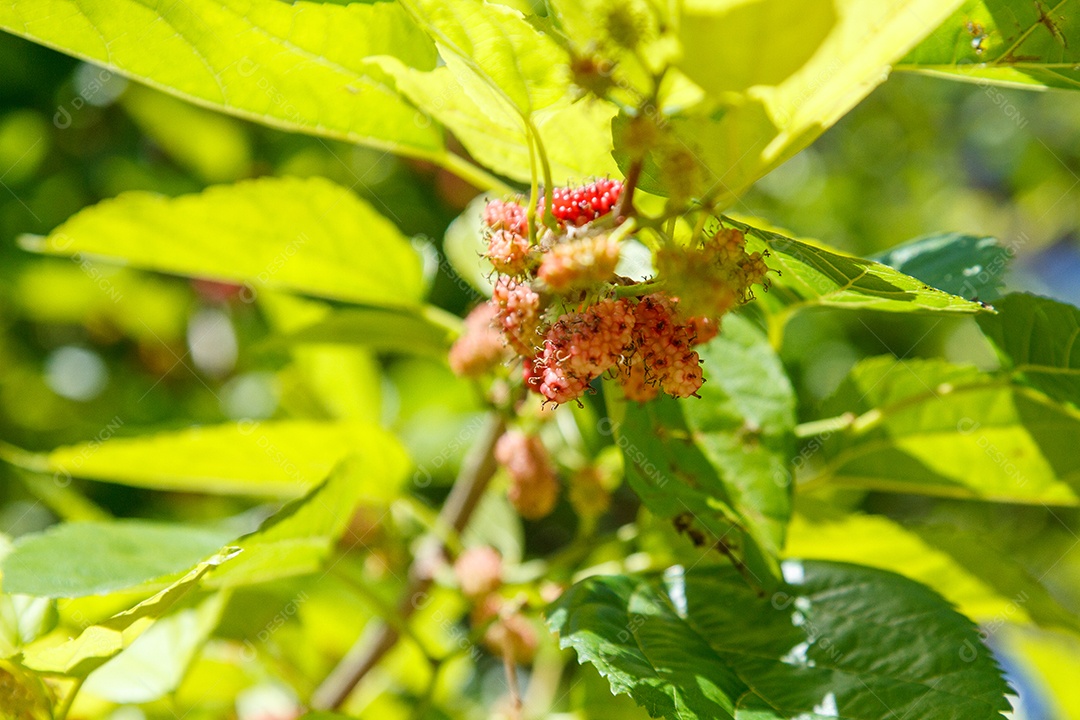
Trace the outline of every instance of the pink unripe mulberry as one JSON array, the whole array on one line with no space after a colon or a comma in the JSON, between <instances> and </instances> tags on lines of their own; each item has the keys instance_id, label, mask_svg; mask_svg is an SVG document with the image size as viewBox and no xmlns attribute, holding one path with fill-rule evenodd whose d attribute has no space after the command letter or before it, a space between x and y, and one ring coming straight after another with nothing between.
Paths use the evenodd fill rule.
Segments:
<instances>
[{"instance_id":1,"label":"pink unripe mulberry","mask_svg":"<svg viewBox=\"0 0 1080 720\"><path fill-rule=\"evenodd\" d=\"M494 452L495 460L505 468L510 478L508 497L511 503L522 517L528 519L538 519L546 516L553 510L559 496L559 484L555 468L547 450L538 436L526 434L510 429L497 441Z\"/></svg>"},{"instance_id":2,"label":"pink unripe mulberry","mask_svg":"<svg viewBox=\"0 0 1080 720\"><path fill-rule=\"evenodd\" d=\"M695 394L704 381L700 366L700 357L691 347L698 342L696 325L679 320L676 310L677 301L657 292L642 298L635 307L635 321L633 335L633 353L624 366L622 381L624 392L629 399L645 401L655 396L657 386L665 392L676 397L687 397Z\"/></svg>"},{"instance_id":3,"label":"pink unripe mulberry","mask_svg":"<svg viewBox=\"0 0 1080 720\"><path fill-rule=\"evenodd\" d=\"M486 226L494 230L504 229L516 234L524 236L528 234L526 211L519 203L511 201L491 200L485 207L483 213L483 221Z\"/></svg>"},{"instance_id":4,"label":"pink unripe mulberry","mask_svg":"<svg viewBox=\"0 0 1080 720\"><path fill-rule=\"evenodd\" d=\"M499 278L494 287L492 300L498 309L496 316L496 323L503 333L507 343L521 355L530 356L534 353L539 340L537 333L540 323L541 308L539 295L526 284L517 282L504 276Z\"/></svg>"},{"instance_id":5,"label":"pink unripe mulberry","mask_svg":"<svg viewBox=\"0 0 1080 720\"><path fill-rule=\"evenodd\" d=\"M559 292L577 288L586 288L601 282L608 281L614 276L619 257L619 246L617 241L606 234L574 240L556 245L544 254L536 276L554 290Z\"/></svg>"},{"instance_id":6,"label":"pink unripe mulberry","mask_svg":"<svg viewBox=\"0 0 1080 720\"><path fill-rule=\"evenodd\" d=\"M454 373L463 377L477 377L489 371L505 359L507 352L502 336L495 324L498 307L490 303L483 303L472 310L464 320L465 328L463 334L453 344L449 353L449 365Z\"/></svg>"},{"instance_id":7,"label":"pink unripe mulberry","mask_svg":"<svg viewBox=\"0 0 1080 720\"><path fill-rule=\"evenodd\" d=\"M489 546L478 546L467 549L459 555L454 565L454 570L463 594L467 597L474 599L479 599L493 592L499 588L502 582L502 559L498 552Z\"/></svg>"},{"instance_id":8,"label":"pink unripe mulberry","mask_svg":"<svg viewBox=\"0 0 1080 720\"><path fill-rule=\"evenodd\" d=\"M627 345L631 342L634 323L631 303L627 300L609 299L602 300L583 312L574 312L563 315L550 327L544 338L542 350L533 362L533 371L539 373L539 391L546 399L559 404L579 398L591 381L616 365L623 358Z\"/></svg>"},{"instance_id":9,"label":"pink unripe mulberry","mask_svg":"<svg viewBox=\"0 0 1080 720\"><path fill-rule=\"evenodd\" d=\"M528 238L521 234L505 229L500 229L492 232L489 238L488 250L486 256L496 271L509 275L522 275L528 270L531 263L529 253L530 247Z\"/></svg>"},{"instance_id":10,"label":"pink unripe mulberry","mask_svg":"<svg viewBox=\"0 0 1080 720\"><path fill-rule=\"evenodd\" d=\"M472 627L482 627L485 623L492 622L485 631L482 640L490 652L499 657L509 656L515 664L528 665L534 659L539 639L535 628L529 620L519 612L511 609L503 599L496 595L489 595L475 607L471 615Z\"/></svg>"}]
</instances>

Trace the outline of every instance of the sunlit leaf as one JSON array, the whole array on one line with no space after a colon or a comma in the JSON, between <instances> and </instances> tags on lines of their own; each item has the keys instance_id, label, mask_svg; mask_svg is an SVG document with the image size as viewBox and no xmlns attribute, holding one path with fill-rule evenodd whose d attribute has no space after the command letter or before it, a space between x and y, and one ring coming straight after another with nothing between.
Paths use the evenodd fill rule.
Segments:
<instances>
[{"instance_id":1,"label":"sunlit leaf","mask_svg":"<svg viewBox=\"0 0 1080 720\"><path fill-rule=\"evenodd\" d=\"M324 344L361 345L377 351L430 356L436 358L445 358L454 334L449 328L442 324L434 322L431 318L442 314L431 308L429 314L374 308L342 310L319 322L304 327L282 337L282 341L291 344Z\"/></svg>"},{"instance_id":2,"label":"sunlit leaf","mask_svg":"<svg viewBox=\"0 0 1080 720\"><path fill-rule=\"evenodd\" d=\"M298 496L325 478L336 464L349 453L394 442L390 435L373 425L295 421L263 422L243 421L239 423L204 427L131 438L113 438L60 448L43 457L44 470L65 478L73 476L149 488L218 494L244 494L262 496Z\"/></svg>"},{"instance_id":3,"label":"sunlit leaf","mask_svg":"<svg viewBox=\"0 0 1080 720\"><path fill-rule=\"evenodd\" d=\"M379 59L380 64L397 79L398 88L414 103L428 112L449 129L477 161L506 177L523 182L531 181L533 169L529 151L530 137L521 117L508 113L492 113L489 107L475 101L447 66L429 72L417 71L391 59ZM568 97L531 114L531 122L543 145L555 184L563 184L583 178L616 174L619 170L612 156L611 120L617 110L609 102L593 98L574 102Z\"/></svg>"},{"instance_id":4,"label":"sunlit leaf","mask_svg":"<svg viewBox=\"0 0 1080 720\"><path fill-rule=\"evenodd\" d=\"M405 4L434 39L441 56L461 87L481 109L492 114L525 117L564 98L569 88L569 81L566 55L551 38L534 28L520 12L504 5L473 0L408 0Z\"/></svg>"},{"instance_id":5,"label":"sunlit leaf","mask_svg":"<svg viewBox=\"0 0 1080 720\"><path fill-rule=\"evenodd\" d=\"M357 3L343 6L332 3L303 2L186 0L176 4L150 5L134 0L49 0L45 2L9 2L0 7L0 27L205 106L286 129L340 138L419 155L442 154L440 131L398 96L391 81L366 59L369 55L389 55L415 67L430 69L435 63L434 48L397 3Z\"/></svg>"},{"instance_id":6,"label":"sunlit leaf","mask_svg":"<svg viewBox=\"0 0 1080 720\"><path fill-rule=\"evenodd\" d=\"M977 535L941 525L920 524L907 526L884 516L827 512L812 506L807 514L796 513L790 525L785 552L793 556L855 563L891 571L920 582L940 593L963 613L977 622L993 623L1007 617L1011 622L1036 622L1042 625L1080 630L1080 621L1061 605L1038 578L996 546L988 535Z\"/></svg>"},{"instance_id":7,"label":"sunlit leaf","mask_svg":"<svg viewBox=\"0 0 1080 720\"><path fill-rule=\"evenodd\" d=\"M256 531L234 542L243 552L232 563L208 579L207 584L217 587L245 585L314 572L321 567L347 526L360 501L383 506L398 495L409 461L397 442L386 442L381 445L371 445L342 462L323 484L315 488L304 497L291 502L270 518ZM352 536L346 541L363 546L364 538Z\"/></svg>"},{"instance_id":8,"label":"sunlit leaf","mask_svg":"<svg viewBox=\"0 0 1080 720\"><path fill-rule=\"evenodd\" d=\"M419 258L397 227L348 190L321 178L264 178L227 186L216 186L197 194L169 198L146 192L129 192L81 211L41 240L34 238L24 239L24 245L37 252L62 255L94 255L114 259L142 269L243 283L242 299L254 299L261 288L279 289L368 304L397 306L417 304L423 291Z\"/></svg>"},{"instance_id":9,"label":"sunlit leaf","mask_svg":"<svg viewBox=\"0 0 1080 720\"><path fill-rule=\"evenodd\" d=\"M1080 656L1080 638L1073 634L1004 625L1001 641L1006 651L1017 658L1021 667L1018 690L1025 701L1023 707L1044 711L1046 717L1070 718L1080 715L1080 688L1073 672L1076 657Z\"/></svg>"},{"instance_id":10,"label":"sunlit leaf","mask_svg":"<svg viewBox=\"0 0 1080 720\"><path fill-rule=\"evenodd\" d=\"M1056 2L1016 2L1012 0L969 0L898 64L897 69L916 70L985 84L999 84L1040 89L1044 87L1080 89L1080 30L1075 21L1080 5L1076 0L1060 0Z\"/></svg>"},{"instance_id":11,"label":"sunlit leaf","mask_svg":"<svg viewBox=\"0 0 1080 720\"><path fill-rule=\"evenodd\" d=\"M668 127L686 153L686 160L697 167L698 176L684 178L697 194L715 199L721 206L728 206L754 182L805 147L835 123L887 77L891 65L909 51L961 4L961 0L913 0L813 2L770 0L743 2L703 0L685 3L678 27L683 49L677 67L712 93L712 101L672 119ZM650 156L653 161L669 152L662 148ZM650 192L664 188L645 185Z\"/></svg>"},{"instance_id":12,"label":"sunlit leaf","mask_svg":"<svg viewBox=\"0 0 1080 720\"><path fill-rule=\"evenodd\" d=\"M970 620L955 612L945 600L924 586L888 572L847 564L790 560L784 562L785 587L766 597L759 596L731 569L718 567L672 568L662 575L591 577L570 588L548 611L550 628L559 634L561 646L574 648L581 662L591 662L607 678L615 693L627 693L654 716L676 720L750 718L757 720L839 717L849 720L936 720L947 717L993 720L1010 707L1004 696L1008 688ZM984 649L972 658L958 651L967 646Z\"/></svg>"},{"instance_id":13,"label":"sunlit leaf","mask_svg":"<svg viewBox=\"0 0 1080 720\"><path fill-rule=\"evenodd\" d=\"M174 573L185 571L199 561L215 553L236 535L228 528L214 529L138 520L117 520L109 522L64 523L37 534L23 536L2 563L4 591L52 598L104 594Z\"/></svg>"},{"instance_id":14,"label":"sunlit leaf","mask_svg":"<svg viewBox=\"0 0 1080 720\"><path fill-rule=\"evenodd\" d=\"M743 230L748 238L748 250L768 251L767 266L780 274L770 273L767 277L770 288L766 291L756 290L757 304L775 317L775 322L781 323L795 310L808 307L830 307L898 312L971 314L986 311L981 304L945 292L881 263L844 254L821 246L815 242L794 239L774 231L756 227L728 219L728 223Z\"/></svg>"},{"instance_id":15,"label":"sunlit leaf","mask_svg":"<svg viewBox=\"0 0 1080 720\"><path fill-rule=\"evenodd\" d=\"M493 286L492 279L495 274L494 268L483 254L487 248L483 238L482 227L482 214L484 206L491 199L484 194L474 199L459 216L450 223L444 237L443 249L454 272L474 290L479 292L484 298L491 295Z\"/></svg>"},{"instance_id":16,"label":"sunlit leaf","mask_svg":"<svg viewBox=\"0 0 1080 720\"><path fill-rule=\"evenodd\" d=\"M235 548L231 548L200 563L173 584L146 600L127 610L86 628L76 637L58 645L43 642L27 647L20 658L21 664L35 671L83 677L128 647L158 619L164 615L211 570L223 564L236 554Z\"/></svg>"},{"instance_id":17,"label":"sunlit leaf","mask_svg":"<svg viewBox=\"0 0 1080 720\"><path fill-rule=\"evenodd\" d=\"M10 593L5 591L0 597L0 658L8 658L17 653L22 646L33 641L53 627L57 618L55 603L52 599ZM8 538L0 533L0 559L5 558L10 554L13 548Z\"/></svg>"},{"instance_id":18,"label":"sunlit leaf","mask_svg":"<svg viewBox=\"0 0 1080 720\"><path fill-rule=\"evenodd\" d=\"M852 413L848 426L817 441L821 449L807 457L812 468L803 480L891 491L1010 502L1076 505L1080 483L1080 468L1075 461L1075 438L1080 437L1080 414L1035 391L1013 384L1005 377L983 373L971 366L956 366L940 360L898 360L889 356L866 359L857 364L826 408L832 414Z\"/></svg>"},{"instance_id":19,"label":"sunlit leaf","mask_svg":"<svg viewBox=\"0 0 1080 720\"><path fill-rule=\"evenodd\" d=\"M216 626L228 598L227 593L215 593L195 607L187 608L163 617L152 625L124 651L91 673L82 689L90 694L118 703L144 703L159 699L177 688L198 652Z\"/></svg>"},{"instance_id":20,"label":"sunlit leaf","mask_svg":"<svg viewBox=\"0 0 1080 720\"><path fill-rule=\"evenodd\" d=\"M559 38L581 62L581 82L606 88L615 101L626 106L636 106L642 97L650 97L655 89L655 77L679 56L680 46L678 36L678 8L670 4L648 0L624 0L616 4L605 0L550 0L548 6L561 34ZM671 78L679 73L671 67L667 73L669 80L660 90L660 96L667 96L672 86Z\"/></svg>"},{"instance_id":21,"label":"sunlit leaf","mask_svg":"<svg viewBox=\"0 0 1080 720\"><path fill-rule=\"evenodd\" d=\"M1080 324L1080 308L1050 299L1028 294L1011 294L995 304L998 314L979 318L979 325L983 332L999 350L1007 367L1026 382L1057 399L1080 406Z\"/></svg>"}]
</instances>

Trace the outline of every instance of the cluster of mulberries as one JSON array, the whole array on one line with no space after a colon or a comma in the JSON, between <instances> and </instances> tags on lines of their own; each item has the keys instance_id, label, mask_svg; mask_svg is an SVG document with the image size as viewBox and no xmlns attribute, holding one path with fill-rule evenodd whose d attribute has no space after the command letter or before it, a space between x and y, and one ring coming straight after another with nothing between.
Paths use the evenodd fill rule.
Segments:
<instances>
[{"instance_id":1,"label":"cluster of mulberries","mask_svg":"<svg viewBox=\"0 0 1080 720\"><path fill-rule=\"evenodd\" d=\"M745 235L735 228L723 228L708 237L697 247L666 247L656 253L658 273L668 280L668 291L680 299L680 306L685 314L718 318L739 304L744 303L753 297L751 286L764 283L768 268L761 252L747 253L745 249Z\"/></svg>"},{"instance_id":2,"label":"cluster of mulberries","mask_svg":"<svg viewBox=\"0 0 1080 720\"><path fill-rule=\"evenodd\" d=\"M491 368L490 361L498 358L489 335L493 327L507 347L523 359L525 385L555 405L580 399L595 379L605 375L618 379L627 398L645 402L663 392L676 397L694 396L704 381L695 346L714 338L722 315L751 296L750 286L762 282L768 269L760 253L746 253L742 231L720 228L695 247L666 247L656 253L656 265L665 290L635 298L625 279L615 276L620 248L609 223L595 223L618 206L623 187L619 181L601 180L582 187L553 189L553 229L544 226L535 240L530 240L526 208L518 202L502 200L489 201L483 212L488 258L498 273L491 301L466 319L466 333L451 352L452 366L458 374L475 376ZM623 297L607 297L618 286Z\"/></svg>"},{"instance_id":3,"label":"cluster of mulberries","mask_svg":"<svg viewBox=\"0 0 1080 720\"><path fill-rule=\"evenodd\" d=\"M715 337L715 324L704 318L681 319L676 311L677 301L657 292L641 298L603 299L585 310L564 314L549 326L537 354L526 361L526 383L548 401L559 404L580 398L592 381L606 373L618 378L628 399L640 401L651 400L661 390L675 397L687 397L695 394L703 382L699 357L692 347Z\"/></svg>"}]
</instances>

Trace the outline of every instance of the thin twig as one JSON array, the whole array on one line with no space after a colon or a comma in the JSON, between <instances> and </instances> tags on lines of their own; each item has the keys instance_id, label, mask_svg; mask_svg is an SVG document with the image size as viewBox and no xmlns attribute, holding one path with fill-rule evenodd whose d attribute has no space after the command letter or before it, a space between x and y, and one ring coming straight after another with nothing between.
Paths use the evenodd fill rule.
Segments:
<instances>
[{"instance_id":1,"label":"thin twig","mask_svg":"<svg viewBox=\"0 0 1080 720\"><path fill-rule=\"evenodd\" d=\"M400 634L392 626L380 620L373 620L347 654L312 694L310 705L314 710L332 710L340 707L363 678L397 642ZM493 453L494 445L505 429L505 420L501 415L493 414L488 420L482 435L468 456L440 512L439 523L457 533L464 530L496 469ZM428 592L433 582L429 572L431 556L425 557L426 551L421 551L412 563L406 590L397 608L397 618L404 621L427 602ZM433 533L428 537L435 553L445 553L445 544Z\"/></svg>"},{"instance_id":2,"label":"thin twig","mask_svg":"<svg viewBox=\"0 0 1080 720\"><path fill-rule=\"evenodd\" d=\"M518 685L518 679L516 665L512 645L508 640L504 642L503 653L503 663L508 687L510 703L510 716L511 720L520 720L522 711L523 705Z\"/></svg>"}]
</instances>

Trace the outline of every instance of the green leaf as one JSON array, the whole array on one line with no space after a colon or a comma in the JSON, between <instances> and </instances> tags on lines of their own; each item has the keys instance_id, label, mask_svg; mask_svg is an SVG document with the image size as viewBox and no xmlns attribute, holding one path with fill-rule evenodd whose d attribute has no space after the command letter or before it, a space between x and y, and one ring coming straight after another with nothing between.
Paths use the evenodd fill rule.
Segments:
<instances>
[{"instance_id":1,"label":"green leaf","mask_svg":"<svg viewBox=\"0 0 1080 720\"><path fill-rule=\"evenodd\" d=\"M148 703L161 698L175 690L180 684L197 654L217 625L228 599L228 593L215 593L195 607L184 609L166 616L154 623L124 651L91 673L83 687L88 694L120 704Z\"/></svg>"},{"instance_id":2,"label":"green leaf","mask_svg":"<svg viewBox=\"0 0 1080 720\"><path fill-rule=\"evenodd\" d=\"M718 567L671 568L663 574L591 577L572 586L548 611L548 626L559 634L561 646L574 648L581 662L591 662L609 681L615 693L627 693L654 716L676 720L740 718L759 720L837 717L847 720L940 720L962 716L965 720L998 719L1010 706L1004 696L1009 689L973 625L932 590L889 572L841 563L788 560L783 566L786 585L768 598L756 595L731 569Z\"/></svg>"},{"instance_id":3,"label":"green leaf","mask_svg":"<svg viewBox=\"0 0 1080 720\"><path fill-rule=\"evenodd\" d=\"M815 241L793 239L777 232L725 218L725 223L745 231L748 241L748 249L770 253L766 259L769 268L780 273L767 276L770 286L766 292L758 291L756 304L772 316L769 321L781 327L795 310L810 307L830 307L900 312L968 314L986 311L982 305L942 291L880 263L840 253L822 246Z\"/></svg>"},{"instance_id":4,"label":"green leaf","mask_svg":"<svg viewBox=\"0 0 1080 720\"><path fill-rule=\"evenodd\" d=\"M448 261L456 274L484 297L490 297L493 289L492 278L496 272L489 261L484 255L487 249L482 228L482 214L484 206L491 198L486 195L480 195L470 202L464 211L449 224L444 237L443 249Z\"/></svg>"},{"instance_id":5,"label":"green leaf","mask_svg":"<svg viewBox=\"0 0 1080 720\"><path fill-rule=\"evenodd\" d=\"M440 130L398 96L391 81L367 58L386 54L414 67L429 69L435 65L434 48L397 3L356 3L345 6L312 2L283 3L266 0L186 0L180 4L151 5L135 0L49 0L45 2L12 1L0 6L0 28L62 51L204 106L285 129L338 138L423 157L444 155Z\"/></svg>"},{"instance_id":6,"label":"green leaf","mask_svg":"<svg viewBox=\"0 0 1080 720\"><path fill-rule=\"evenodd\" d=\"M350 521L357 506L361 502L384 505L398 495L409 463L406 454L395 441L366 446L363 451L345 460L326 481L305 496L286 505L271 517L256 531L234 542L244 552L231 563L208 579L207 584L214 587L230 587L251 584L314 572L321 568ZM353 536L352 541L362 545L364 539Z\"/></svg>"},{"instance_id":7,"label":"green leaf","mask_svg":"<svg viewBox=\"0 0 1080 720\"><path fill-rule=\"evenodd\" d=\"M42 457L43 471L55 473L63 479L73 476L163 490L279 497L300 495L325 478L336 464L349 453L394 443L392 436L374 425L355 423L324 423L309 421L243 422L129 438L113 438L60 448Z\"/></svg>"},{"instance_id":8,"label":"green leaf","mask_svg":"<svg viewBox=\"0 0 1080 720\"><path fill-rule=\"evenodd\" d=\"M506 177L522 182L531 182L533 169L529 150L530 135L521 117L510 113L493 113L490 106L475 100L447 66L428 72L417 71L389 58L379 60L380 65L396 78L399 89L414 103L428 112L451 131L476 161ZM563 185L586 177L616 174L619 169L612 157L611 119L616 113L615 105L593 98L574 102L569 96L529 115L534 131L539 137L551 167L553 182Z\"/></svg>"},{"instance_id":9,"label":"green leaf","mask_svg":"<svg viewBox=\"0 0 1080 720\"><path fill-rule=\"evenodd\" d=\"M1075 21L1080 5L1076 0L1060 0L1056 2L1016 2L1012 0L969 0L897 65L897 69L920 71L963 80L978 81L980 85L998 84L1039 89L1046 87L1072 89L1080 89L1080 30Z\"/></svg>"},{"instance_id":10,"label":"green leaf","mask_svg":"<svg viewBox=\"0 0 1080 720\"><path fill-rule=\"evenodd\" d=\"M924 282L941 291L965 298L992 301L998 298L1008 264L1016 252L1000 244L995 238L957 233L945 233L912 240L869 258Z\"/></svg>"},{"instance_id":11,"label":"green leaf","mask_svg":"<svg viewBox=\"0 0 1080 720\"><path fill-rule=\"evenodd\" d=\"M105 594L174 573L185 571L199 561L215 553L235 536L235 531L204 528L139 520L118 520L109 522L88 522L61 524L43 532L21 537L14 549L2 562L4 591L51 598Z\"/></svg>"},{"instance_id":12,"label":"green leaf","mask_svg":"<svg viewBox=\"0 0 1080 720\"><path fill-rule=\"evenodd\" d=\"M1010 294L995 305L998 314L979 317L978 322L983 332L998 349L1006 367L1025 382L1057 399L1080 406L1080 344L1076 343L1080 335L1080 308L1050 299L1029 294Z\"/></svg>"},{"instance_id":13,"label":"green leaf","mask_svg":"<svg viewBox=\"0 0 1080 720\"><path fill-rule=\"evenodd\" d=\"M636 107L642 99L654 95L657 75L668 67L679 54L680 46L678 35L680 6L648 0L625 0L616 4L603 0L548 0L549 13L557 23L560 35L558 39L578 58L589 59L593 65L590 73L588 63L582 63L583 84L592 83L606 89L610 97L624 107ZM682 78L674 79L678 72L671 69L665 74L670 80L660 88L661 105L678 105L678 99L671 96L673 85L688 83Z\"/></svg>"},{"instance_id":14,"label":"green leaf","mask_svg":"<svg viewBox=\"0 0 1080 720\"><path fill-rule=\"evenodd\" d=\"M836 414L848 413L846 427L814 441L820 449L806 456L814 467L806 482L812 485L822 483L890 491L1007 502L1076 505L1080 480L1075 438L1080 437L1080 413L1031 390L1014 384L1004 377L983 373L971 366L956 366L941 360L898 360L892 357L876 357L859 362L825 409Z\"/></svg>"},{"instance_id":15,"label":"green leaf","mask_svg":"<svg viewBox=\"0 0 1080 720\"><path fill-rule=\"evenodd\" d=\"M776 574L775 557L781 548L790 508L789 461L793 453L794 393L780 362L763 335L747 318L729 315L719 337L701 349L707 381L700 391L701 398L678 401L667 397L645 404L626 404L621 420L613 402L610 424L624 455L627 479L651 512L672 520L697 545L714 546L743 565L758 586L770 587Z\"/></svg>"},{"instance_id":16,"label":"green leaf","mask_svg":"<svg viewBox=\"0 0 1080 720\"><path fill-rule=\"evenodd\" d=\"M550 37L534 28L521 12L504 5L476 0L408 0L404 4L434 39L440 55L464 92L483 110L494 115L529 117L532 113L563 99L569 91L568 59L566 54Z\"/></svg>"},{"instance_id":17,"label":"green leaf","mask_svg":"<svg viewBox=\"0 0 1080 720\"><path fill-rule=\"evenodd\" d=\"M795 0L761 0L746 2L700 0L686 3L678 27L683 49L677 67L710 93L712 101L690 109L670 122L669 129L691 162L697 165L699 177L684 177L696 194L714 199L721 207L732 204L751 184L807 146L885 80L892 64L902 57L960 5L961 0L881 0L877 2L850 0L799 2Z\"/></svg>"},{"instance_id":18,"label":"green leaf","mask_svg":"<svg viewBox=\"0 0 1080 720\"><path fill-rule=\"evenodd\" d=\"M977 622L991 623L1007 617L1011 623L1037 622L1041 625L1067 628L1075 632L1080 631L1080 621L1054 598L1041 581L997 546L990 534L974 534L941 524L901 524L884 516L846 513L812 507L793 516L784 552L792 556L856 563L894 572L924 584L941 594L964 614Z\"/></svg>"},{"instance_id":19,"label":"green leaf","mask_svg":"<svg viewBox=\"0 0 1080 720\"><path fill-rule=\"evenodd\" d=\"M6 594L0 595L0 658L8 658L16 654L21 647L33 641L48 631L55 625L57 616L54 602L50 599L21 595Z\"/></svg>"},{"instance_id":20,"label":"green leaf","mask_svg":"<svg viewBox=\"0 0 1080 720\"><path fill-rule=\"evenodd\" d=\"M361 345L377 351L428 356L444 360L455 334L444 324L435 321L431 318L443 319L439 310L429 307L418 313L376 308L353 309L336 312L325 319L282 336L281 340L287 344Z\"/></svg>"},{"instance_id":21,"label":"green leaf","mask_svg":"<svg viewBox=\"0 0 1080 720\"><path fill-rule=\"evenodd\" d=\"M127 610L86 628L75 638L60 644L36 644L24 649L20 662L26 667L37 672L83 677L128 647L158 619L162 617L210 571L235 556L236 548L229 548L197 565L181 578L157 594Z\"/></svg>"},{"instance_id":22,"label":"green leaf","mask_svg":"<svg viewBox=\"0 0 1080 720\"><path fill-rule=\"evenodd\" d=\"M573 102L570 91L567 53L546 33L537 29L522 13L505 5L472 0L445 2L418 0L405 4L435 40L445 66L428 71L408 67L406 63L390 57L376 60L382 69L395 78L398 87L411 101L446 125L477 160L501 174L522 182L530 182L539 171L531 149L537 142L542 146L555 183L614 172L617 168L610 155L612 147L610 123L616 108L603 100Z\"/></svg>"},{"instance_id":23,"label":"green leaf","mask_svg":"<svg viewBox=\"0 0 1080 720\"><path fill-rule=\"evenodd\" d=\"M206 183L221 183L239 180L251 173L252 155L250 135L241 123L233 119L139 85L131 85L125 89L119 101L141 132L174 161Z\"/></svg>"},{"instance_id":24,"label":"green leaf","mask_svg":"<svg viewBox=\"0 0 1080 720\"><path fill-rule=\"evenodd\" d=\"M147 192L129 192L79 212L43 239L23 239L23 245L34 251L58 255L98 255L119 260L142 269L243 283L242 298L253 299L261 288L280 289L358 303L393 306L417 306L423 293L420 259L397 227L350 191L321 178L265 178L209 188L201 193L170 198Z\"/></svg>"},{"instance_id":25,"label":"green leaf","mask_svg":"<svg viewBox=\"0 0 1080 720\"><path fill-rule=\"evenodd\" d=\"M730 314L724 321L721 333L717 338L699 349L707 381L699 391L700 399L685 400L682 405L688 429L732 495L733 501L752 533L770 554L777 554L782 546L791 511L789 473L790 461L794 453L795 393L781 362L764 333L745 317Z\"/></svg>"},{"instance_id":26,"label":"green leaf","mask_svg":"<svg viewBox=\"0 0 1080 720\"><path fill-rule=\"evenodd\" d=\"M52 599L13 594L6 592L0 595L0 658L8 658L16 654L22 646L31 642L48 631L55 625L57 618L55 603ZM7 535L0 534L0 559L7 557L13 549ZM4 665L0 665L1 672Z\"/></svg>"}]
</instances>

